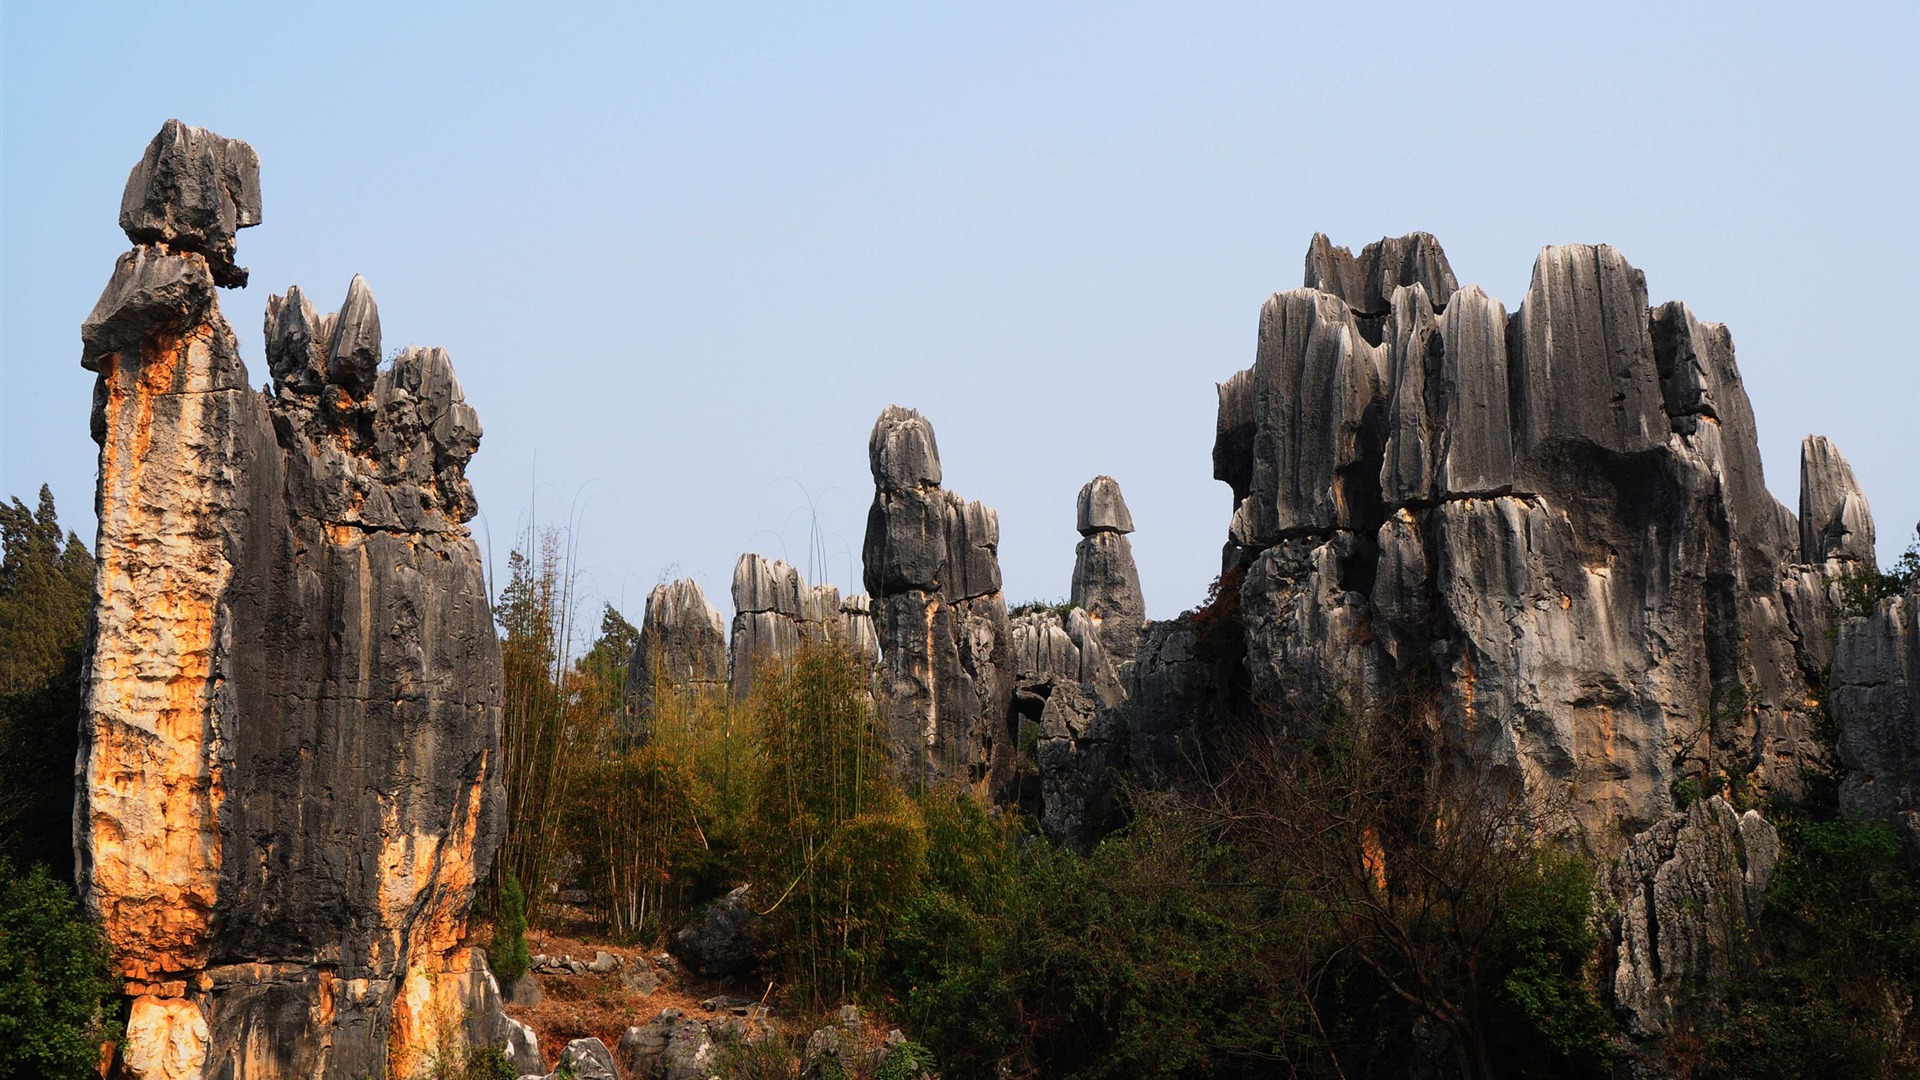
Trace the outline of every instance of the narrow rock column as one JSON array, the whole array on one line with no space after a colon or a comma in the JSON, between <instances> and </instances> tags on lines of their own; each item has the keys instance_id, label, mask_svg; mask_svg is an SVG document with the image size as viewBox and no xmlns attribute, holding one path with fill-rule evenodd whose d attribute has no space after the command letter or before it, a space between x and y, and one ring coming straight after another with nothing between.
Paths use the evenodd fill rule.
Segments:
<instances>
[{"instance_id":1,"label":"narrow rock column","mask_svg":"<svg viewBox=\"0 0 1920 1080\"><path fill-rule=\"evenodd\" d=\"M874 623L882 657L878 683L879 704L887 725L898 771L904 779L979 778L1012 768L1012 748L994 736L1004 728L1012 692L1008 663L1008 624L997 556L998 518L991 509L942 489L938 451L931 425L918 412L890 405L878 419L869 442L870 465L876 486L863 548L865 585L874 599Z\"/></svg>"},{"instance_id":2,"label":"narrow rock column","mask_svg":"<svg viewBox=\"0 0 1920 1080\"><path fill-rule=\"evenodd\" d=\"M1875 532L1870 507L1850 466L1833 442L1823 435L1807 435L1803 440L1801 453L1799 515L1800 561L1817 566L1831 559L1860 564L1869 569L1876 567Z\"/></svg>"},{"instance_id":3,"label":"narrow rock column","mask_svg":"<svg viewBox=\"0 0 1920 1080\"><path fill-rule=\"evenodd\" d=\"M1095 622L1102 643L1118 668L1131 663L1136 655L1140 633L1145 625L1145 609L1136 566L1127 534L1134 530L1133 522L1116 480L1100 475L1081 488L1077 501L1076 527L1082 538L1077 547L1070 596L1072 605L1085 609Z\"/></svg>"}]
</instances>

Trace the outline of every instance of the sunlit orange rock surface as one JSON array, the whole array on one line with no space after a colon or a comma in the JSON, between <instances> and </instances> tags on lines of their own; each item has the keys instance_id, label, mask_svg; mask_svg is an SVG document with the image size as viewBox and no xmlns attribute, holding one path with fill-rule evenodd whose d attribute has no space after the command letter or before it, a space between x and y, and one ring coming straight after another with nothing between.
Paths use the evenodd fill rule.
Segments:
<instances>
[{"instance_id":1,"label":"sunlit orange rock surface","mask_svg":"<svg viewBox=\"0 0 1920 1080\"><path fill-rule=\"evenodd\" d=\"M318 315L297 288L269 302L265 335L272 391L254 390L214 290L246 283L234 260L234 230L259 223L258 159L247 145L169 120L129 179L120 220L133 242L83 329L83 365L98 373L92 428L100 447L97 619L90 659L76 837L83 894L102 917L127 986L127 1032L112 1063L118 1075L154 1079L385 1076L390 1061L402 1075L448 1028L479 1024L469 1005L486 973L463 944L464 914L499 836L499 665L479 553L465 526L476 510L463 470L482 433L443 351L409 347L384 368L372 290L355 277L340 314Z\"/></svg>"}]
</instances>

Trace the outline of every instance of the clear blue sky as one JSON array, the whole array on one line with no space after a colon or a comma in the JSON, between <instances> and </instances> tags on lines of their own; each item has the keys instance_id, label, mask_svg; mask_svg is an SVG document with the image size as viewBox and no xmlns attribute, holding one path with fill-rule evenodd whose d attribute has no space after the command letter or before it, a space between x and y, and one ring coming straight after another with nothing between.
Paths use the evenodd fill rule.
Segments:
<instances>
[{"instance_id":1,"label":"clear blue sky","mask_svg":"<svg viewBox=\"0 0 1920 1080\"><path fill-rule=\"evenodd\" d=\"M1770 488L1793 507L1802 434L1830 434L1853 462L1877 515L1883 559L1904 548L1920 509L1920 8L1913 4L1223 5L618 5L563 14L472 5L48 4L7 1L1 19L0 493L28 498L43 480L88 541L95 456L77 330L126 244L115 218L127 171L168 116L250 141L261 155L266 220L239 239L254 284L222 298L257 383L266 380L259 325L266 296L296 283L333 308L357 271L376 291L388 346L445 345L487 430L472 472L497 560L524 519L537 477L540 517L578 517L586 592L638 614L648 586L690 574L725 609L733 559L748 548L804 563L812 493L838 585L854 580L870 489L864 442L888 402L919 407L936 423L948 487L998 508L1009 599L1064 596L1073 559L1073 494L1093 474L1114 474L1131 502L1148 609L1157 618L1196 604L1217 569L1230 495L1209 477L1215 382L1250 364L1262 299L1297 284L1314 230L1350 246L1420 228L1440 236L1457 274L1517 307L1540 245L1609 241L1646 272L1652 300L1686 299L1699 317L1729 323L1758 416Z\"/></svg>"}]
</instances>

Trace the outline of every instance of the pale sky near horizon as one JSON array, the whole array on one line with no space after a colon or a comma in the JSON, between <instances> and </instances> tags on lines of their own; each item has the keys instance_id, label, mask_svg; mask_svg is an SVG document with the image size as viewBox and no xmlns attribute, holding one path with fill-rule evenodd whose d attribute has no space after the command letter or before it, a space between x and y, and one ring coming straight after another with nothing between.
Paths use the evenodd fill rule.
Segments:
<instances>
[{"instance_id":1,"label":"pale sky near horizon","mask_svg":"<svg viewBox=\"0 0 1920 1080\"><path fill-rule=\"evenodd\" d=\"M1647 274L1651 302L1685 299L1699 318L1728 323L1758 420L1769 489L1793 508L1801 436L1829 434L1852 462L1875 513L1883 563L1905 549L1920 513L1920 4L1688 5L625 5L533 12L483 5L4 4L0 9L0 498L52 485L64 521L92 544L91 375L78 368L78 328L128 243L115 224L126 173L168 116L249 141L261 156L265 222L238 238L253 284L220 298L256 384L267 381L259 324L267 295L297 283L329 311L361 272L377 295L387 346L444 345L487 432L470 471L485 515L474 528L498 565L527 515L577 524L584 594L638 617L654 582L691 575L724 611L735 557L751 549L807 566L812 505L827 549L824 579L857 590L871 422L889 402L918 408L935 423L948 487L998 509L1008 600L1065 597L1073 561L1073 494L1094 474L1115 475L1129 500L1149 614L1165 618L1197 603L1217 570L1231 497L1210 475L1216 383L1251 363L1260 303L1299 282L1312 233L1352 246L1422 228L1439 236L1456 273L1517 309L1542 244L1607 241Z\"/></svg>"}]
</instances>

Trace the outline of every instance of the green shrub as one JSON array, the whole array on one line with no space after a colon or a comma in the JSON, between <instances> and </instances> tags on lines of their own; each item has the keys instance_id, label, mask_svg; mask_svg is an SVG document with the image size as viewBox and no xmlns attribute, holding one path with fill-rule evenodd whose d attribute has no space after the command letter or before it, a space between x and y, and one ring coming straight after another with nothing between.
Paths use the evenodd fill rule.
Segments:
<instances>
[{"instance_id":1,"label":"green shrub","mask_svg":"<svg viewBox=\"0 0 1920 1080\"><path fill-rule=\"evenodd\" d=\"M935 1069L935 1058L931 1051L919 1044L909 1041L894 1047L880 1067L874 1071L873 1080L916 1080Z\"/></svg>"},{"instance_id":2,"label":"green shrub","mask_svg":"<svg viewBox=\"0 0 1920 1080\"><path fill-rule=\"evenodd\" d=\"M503 989L510 987L528 971L531 959L525 937L527 926L524 895L517 879L510 871L502 875L498 897L498 916L495 923L494 934L488 953L489 965Z\"/></svg>"},{"instance_id":3,"label":"green shrub","mask_svg":"<svg viewBox=\"0 0 1920 1080\"><path fill-rule=\"evenodd\" d=\"M1843 615L1856 616L1870 615L1881 601L1904 593L1920 581L1920 535L1885 573L1863 568L1839 576L1836 581L1839 593L1839 606Z\"/></svg>"},{"instance_id":4,"label":"green shrub","mask_svg":"<svg viewBox=\"0 0 1920 1080\"><path fill-rule=\"evenodd\" d=\"M1790 818L1783 826L1784 856L1766 893L1761 923L1765 957L1729 985L1721 1017L1706 1029L1700 1073L1706 1077L1898 1076L1920 1073L1920 1030L1911 1011L1920 988L1920 879L1904 865L1901 839L1891 828L1839 819L1821 822Z\"/></svg>"},{"instance_id":5,"label":"green shrub","mask_svg":"<svg viewBox=\"0 0 1920 1080\"><path fill-rule=\"evenodd\" d=\"M1160 809L1141 810L1132 825L1083 857L999 823L971 797L949 793L922 798L931 851L928 888L908 907L889 943L895 1005L951 1076L992 1075L1003 1067L1062 1077L1138 1077L1267 1075L1281 1051L1281 1035L1298 1027L1297 999L1280 990L1292 951L1260 894L1240 886L1231 853Z\"/></svg>"},{"instance_id":6,"label":"green shrub","mask_svg":"<svg viewBox=\"0 0 1920 1080\"><path fill-rule=\"evenodd\" d=\"M119 1038L119 1025L112 1011L117 989L110 954L98 924L82 914L69 886L53 879L44 866L34 865L23 876L10 864L0 860L0 1077L40 1080L59 1080L97 1075L102 1043Z\"/></svg>"}]
</instances>

